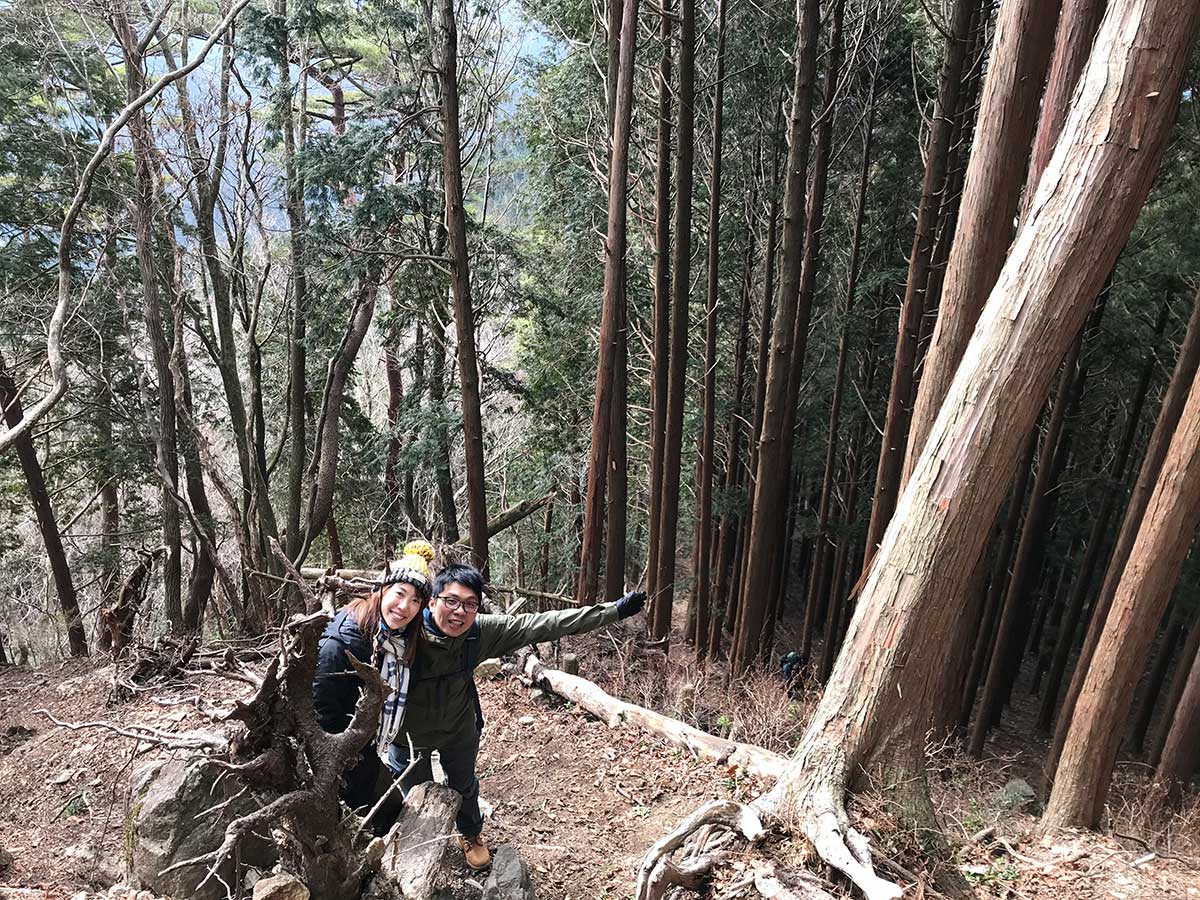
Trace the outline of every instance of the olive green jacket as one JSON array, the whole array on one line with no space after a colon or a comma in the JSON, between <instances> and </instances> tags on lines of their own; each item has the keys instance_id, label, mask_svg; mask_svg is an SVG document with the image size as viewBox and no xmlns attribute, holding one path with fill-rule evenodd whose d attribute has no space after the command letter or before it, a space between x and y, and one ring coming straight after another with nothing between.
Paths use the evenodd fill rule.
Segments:
<instances>
[{"instance_id":1,"label":"olive green jacket","mask_svg":"<svg viewBox=\"0 0 1200 900\"><path fill-rule=\"evenodd\" d=\"M451 637L441 633L427 616L417 651L409 687L404 718L395 743L407 749L410 738L414 749L425 750L458 746L476 740L477 726L472 672L464 672L466 635ZM479 648L473 655L475 662L507 654L530 644L588 632L616 622L618 617L615 603L604 603L589 607L510 616L481 614L477 618Z\"/></svg>"}]
</instances>

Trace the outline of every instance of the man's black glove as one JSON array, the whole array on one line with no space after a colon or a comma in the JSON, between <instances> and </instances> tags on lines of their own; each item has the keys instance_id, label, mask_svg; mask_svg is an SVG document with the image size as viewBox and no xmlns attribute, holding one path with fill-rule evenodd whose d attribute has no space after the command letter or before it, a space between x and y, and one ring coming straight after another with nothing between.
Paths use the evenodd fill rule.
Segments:
<instances>
[{"instance_id":1,"label":"man's black glove","mask_svg":"<svg viewBox=\"0 0 1200 900\"><path fill-rule=\"evenodd\" d=\"M642 611L646 600L646 594L642 591L632 591L627 593L616 602L619 619L626 619L639 613Z\"/></svg>"}]
</instances>

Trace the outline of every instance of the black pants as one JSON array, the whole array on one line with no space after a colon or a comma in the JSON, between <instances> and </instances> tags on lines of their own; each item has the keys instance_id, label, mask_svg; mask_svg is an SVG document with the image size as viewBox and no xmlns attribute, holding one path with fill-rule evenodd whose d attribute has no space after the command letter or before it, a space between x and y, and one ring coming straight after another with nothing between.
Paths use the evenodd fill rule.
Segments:
<instances>
[{"instance_id":1,"label":"black pants","mask_svg":"<svg viewBox=\"0 0 1200 900\"><path fill-rule=\"evenodd\" d=\"M383 764L372 742L360 756L358 763L344 774L340 798L360 816L366 816L391 786L395 777L390 767ZM402 808L402 794L397 791L392 791L372 819L369 827L376 836L384 836L396 821Z\"/></svg>"},{"instance_id":2,"label":"black pants","mask_svg":"<svg viewBox=\"0 0 1200 900\"><path fill-rule=\"evenodd\" d=\"M416 785L433 780L431 757L432 749L439 750L441 766L446 776L446 785L462 795L462 802L456 820L456 826L459 832L466 836L476 836L482 832L483 818L479 805L479 783L476 773L476 762L479 746L479 733L468 743L448 747L428 748L416 748L418 759L416 764L402 780L402 788L406 794ZM388 764L397 776L409 766L410 756L408 747L393 743L389 749Z\"/></svg>"}]
</instances>

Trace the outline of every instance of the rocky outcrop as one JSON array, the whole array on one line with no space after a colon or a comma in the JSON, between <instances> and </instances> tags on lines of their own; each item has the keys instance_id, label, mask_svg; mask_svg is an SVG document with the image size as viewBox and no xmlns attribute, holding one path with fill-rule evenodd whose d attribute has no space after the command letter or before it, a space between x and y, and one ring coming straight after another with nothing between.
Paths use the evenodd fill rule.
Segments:
<instances>
[{"instance_id":1,"label":"rocky outcrop","mask_svg":"<svg viewBox=\"0 0 1200 900\"><path fill-rule=\"evenodd\" d=\"M163 875L163 871L178 862L215 850L221 843L227 823L257 808L258 803L247 794L237 797L242 784L231 776L218 779L222 771L205 760L172 759L156 762L135 773L129 813L125 825L124 862L127 883L163 895L204 900L223 900L226 890L215 877L198 890L198 885L208 871L206 866L192 866ZM241 847L241 863L265 870L274 863L274 846L259 837L249 836ZM228 866L217 873L229 884L234 875ZM217 812L208 812L226 801Z\"/></svg>"}]
</instances>

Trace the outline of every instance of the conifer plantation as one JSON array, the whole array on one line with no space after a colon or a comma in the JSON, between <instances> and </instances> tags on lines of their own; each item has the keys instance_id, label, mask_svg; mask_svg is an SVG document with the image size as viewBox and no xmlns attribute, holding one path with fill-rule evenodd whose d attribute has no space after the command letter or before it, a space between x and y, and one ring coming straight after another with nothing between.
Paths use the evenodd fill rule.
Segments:
<instances>
[{"instance_id":1,"label":"conifer plantation","mask_svg":"<svg viewBox=\"0 0 1200 900\"><path fill-rule=\"evenodd\" d=\"M0 898L544 898L1188 898L1200 895L1200 371L1200 0L796 0L554 0L29 0L0 6ZM429 678L443 698L468 689L481 717L475 788L454 785L455 758L439 750L447 784L399 785L420 762L394 735ZM377 603L360 653L334 654L350 699L335 733L315 689L329 663L326 642L352 604ZM437 606L475 568L485 587L457 669L436 670ZM383 598L400 561L427 604L400 654ZM490 870L454 843L475 790L482 799ZM348 806L346 780L368 758L381 769L377 804ZM519 635L485 660L488 621Z\"/></svg>"}]
</instances>

